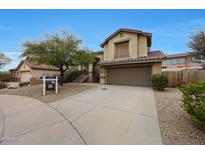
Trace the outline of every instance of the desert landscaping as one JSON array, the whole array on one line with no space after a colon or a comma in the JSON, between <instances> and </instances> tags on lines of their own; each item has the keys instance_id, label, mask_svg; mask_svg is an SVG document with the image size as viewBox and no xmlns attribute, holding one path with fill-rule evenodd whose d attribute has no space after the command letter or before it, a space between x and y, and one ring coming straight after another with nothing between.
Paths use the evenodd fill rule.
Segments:
<instances>
[{"instance_id":1,"label":"desert landscaping","mask_svg":"<svg viewBox=\"0 0 205 154\"><path fill-rule=\"evenodd\" d=\"M192 123L190 118L187 113L183 110L182 105L182 100L181 102L182 97L182 93L176 88L167 88L164 92L156 91L154 91L157 109L161 133L162 140L163 144L173 145L180 144L182 145L187 144L205 144L205 133L195 127Z\"/></svg>"},{"instance_id":2,"label":"desert landscaping","mask_svg":"<svg viewBox=\"0 0 205 154\"><path fill-rule=\"evenodd\" d=\"M45 103L49 103L65 98L70 96L75 95L82 92L93 88L94 87L96 86L92 85L83 85L72 83L67 83L63 85L65 86L60 86L57 94L55 94L55 91L47 91L45 96L42 95L42 90L43 85L41 84L33 86L26 86L21 88L15 89L4 89L0 90L0 95L17 95L29 97L39 100Z\"/></svg>"}]
</instances>

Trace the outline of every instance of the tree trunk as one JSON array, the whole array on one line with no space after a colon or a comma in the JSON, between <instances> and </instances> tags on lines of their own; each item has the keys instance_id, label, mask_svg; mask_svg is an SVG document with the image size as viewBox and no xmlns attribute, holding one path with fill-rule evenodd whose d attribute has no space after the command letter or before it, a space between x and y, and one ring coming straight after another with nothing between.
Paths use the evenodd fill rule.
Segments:
<instances>
[{"instance_id":1,"label":"tree trunk","mask_svg":"<svg viewBox=\"0 0 205 154\"><path fill-rule=\"evenodd\" d=\"M64 72L61 72L60 75L60 86L63 86L63 82Z\"/></svg>"},{"instance_id":2,"label":"tree trunk","mask_svg":"<svg viewBox=\"0 0 205 154\"><path fill-rule=\"evenodd\" d=\"M63 65L59 67L58 66L60 73L60 86L63 86L64 72L65 74L66 70L68 70L68 65L66 69L63 69Z\"/></svg>"},{"instance_id":3,"label":"tree trunk","mask_svg":"<svg viewBox=\"0 0 205 154\"><path fill-rule=\"evenodd\" d=\"M61 66L59 67L60 75L60 86L63 86L63 81L64 73L63 66Z\"/></svg>"}]
</instances>

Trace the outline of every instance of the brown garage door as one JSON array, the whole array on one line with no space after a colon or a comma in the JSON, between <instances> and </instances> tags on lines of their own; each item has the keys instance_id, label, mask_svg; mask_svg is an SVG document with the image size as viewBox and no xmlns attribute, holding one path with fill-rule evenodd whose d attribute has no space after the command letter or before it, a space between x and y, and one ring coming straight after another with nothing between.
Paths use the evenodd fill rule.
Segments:
<instances>
[{"instance_id":1,"label":"brown garage door","mask_svg":"<svg viewBox=\"0 0 205 154\"><path fill-rule=\"evenodd\" d=\"M151 66L141 66L139 67L134 67L116 68L109 68L108 71L108 84L117 85L121 85L138 86L151 86Z\"/></svg>"}]
</instances>

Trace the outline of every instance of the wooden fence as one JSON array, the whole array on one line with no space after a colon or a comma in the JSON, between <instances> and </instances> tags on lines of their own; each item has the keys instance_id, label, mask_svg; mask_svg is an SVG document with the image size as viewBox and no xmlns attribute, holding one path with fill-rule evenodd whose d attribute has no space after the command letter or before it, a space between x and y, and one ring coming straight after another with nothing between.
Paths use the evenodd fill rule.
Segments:
<instances>
[{"instance_id":1,"label":"wooden fence","mask_svg":"<svg viewBox=\"0 0 205 154\"><path fill-rule=\"evenodd\" d=\"M185 71L170 71L164 72L162 73L168 77L168 86L171 87L178 87L182 85L183 84L191 83L202 80L205 80L205 70L193 70L189 71L183 70Z\"/></svg>"}]
</instances>

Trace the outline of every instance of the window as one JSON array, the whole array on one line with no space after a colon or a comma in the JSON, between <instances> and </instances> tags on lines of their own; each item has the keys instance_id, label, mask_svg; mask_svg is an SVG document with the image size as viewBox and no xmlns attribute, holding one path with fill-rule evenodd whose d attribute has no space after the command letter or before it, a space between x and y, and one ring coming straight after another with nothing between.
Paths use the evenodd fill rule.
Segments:
<instances>
[{"instance_id":1,"label":"window","mask_svg":"<svg viewBox=\"0 0 205 154\"><path fill-rule=\"evenodd\" d=\"M194 57L189 57L189 62L192 62L196 59Z\"/></svg>"},{"instance_id":2,"label":"window","mask_svg":"<svg viewBox=\"0 0 205 154\"><path fill-rule=\"evenodd\" d=\"M172 64L177 64L177 60L176 59L172 59Z\"/></svg>"},{"instance_id":3,"label":"window","mask_svg":"<svg viewBox=\"0 0 205 154\"><path fill-rule=\"evenodd\" d=\"M179 64L184 64L185 62L185 58L179 58L178 60Z\"/></svg>"},{"instance_id":4,"label":"window","mask_svg":"<svg viewBox=\"0 0 205 154\"><path fill-rule=\"evenodd\" d=\"M128 48L129 50L129 41L124 41L126 42L115 43L115 53L114 58L122 58L130 56L129 55Z\"/></svg>"},{"instance_id":5,"label":"window","mask_svg":"<svg viewBox=\"0 0 205 154\"><path fill-rule=\"evenodd\" d=\"M166 64L170 64L170 60L168 58L166 61Z\"/></svg>"}]
</instances>

